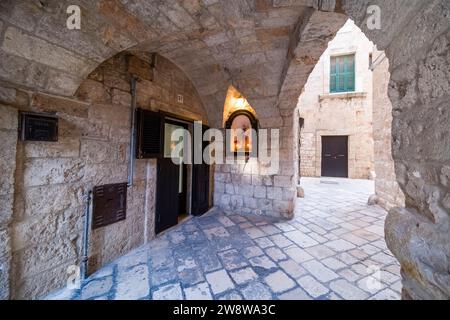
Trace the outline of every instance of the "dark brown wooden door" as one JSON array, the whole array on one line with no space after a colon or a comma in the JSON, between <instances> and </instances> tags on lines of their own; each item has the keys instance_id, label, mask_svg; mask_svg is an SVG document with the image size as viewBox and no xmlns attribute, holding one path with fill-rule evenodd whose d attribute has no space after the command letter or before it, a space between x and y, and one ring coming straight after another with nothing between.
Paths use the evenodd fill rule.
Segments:
<instances>
[{"instance_id":1,"label":"dark brown wooden door","mask_svg":"<svg viewBox=\"0 0 450 320\"><path fill-rule=\"evenodd\" d=\"M162 158L158 160L158 163L156 201L156 214L155 231L157 234L177 224L178 223L179 205L179 178L180 166L173 163L171 158Z\"/></svg>"},{"instance_id":2,"label":"dark brown wooden door","mask_svg":"<svg viewBox=\"0 0 450 320\"><path fill-rule=\"evenodd\" d=\"M210 170L210 166L205 163L200 164L193 164L192 197L192 214L196 216L202 215L209 210L209 190ZM208 143L204 142L202 147L202 151L207 147ZM203 132L210 128L206 126L203 126Z\"/></svg>"},{"instance_id":3,"label":"dark brown wooden door","mask_svg":"<svg viewBox=\"0 0 450 320\"><path fill-rule=\"evenodd\" d=\"M322 136L322 177L335 177L348 178L348 136Z\"/></svg>"},{"instance_id":4,"label":"dark brown wooden door","mask_svg":"<svg viewBox=\"0 0 450 320\"><path fill-rule=\"evenodd\" d=\"M209 210L209 169L210 171L209 165L205 164L193 165L193 191L192 198L193 196L192 207L192 214L196 216L202 215Z\"/></svg>"}]
</instances>

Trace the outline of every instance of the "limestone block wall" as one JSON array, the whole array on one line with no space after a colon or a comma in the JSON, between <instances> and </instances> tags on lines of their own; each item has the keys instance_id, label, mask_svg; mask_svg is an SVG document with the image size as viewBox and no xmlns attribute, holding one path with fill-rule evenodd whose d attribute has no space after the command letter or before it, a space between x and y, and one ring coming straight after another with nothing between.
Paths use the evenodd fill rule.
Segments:
<instances>
[{"instance_id":1,"label":"limestone block wall","mask_svg":"<svg viewBox=\"0 0 450 320\"><path fill-rule=\"evenodd\" d=\"M408 299L450 299L450 281L449 272L450 250L450 140L449 132L450 112L448 105L450 98L450 68L448 62L450 58L450 38L448 16L450 9L448 2L430 6L427 10L426 29L423 23L415 20L408 26L409 30L422 30L411 38L404 36L389 50L397 51L395 55L389 54L391 81L389 85L389 96L394 107L393 134L393 153L397 179L405 195L406 209L398 208L391 210L386 221L386 238L388 246L401 263L403 280L403 298ZM420 53L412 59L404 59L406 49ZM406 45L415 41L421 44L411 49Z\"/></svg>"},{"instance_id":2,"label":"limestone block wall","mask_svg":"<svg viewBox=\"0 0 450 320\"><path fill-rule=\"evenodd\" d=\"M277 175L264 173L264 166L261 166L256 159L250 159L247 164L222 165L216 166L214 186L214 204L225 211L230 213L263 215L288 218L292 216L294 209L294 200L296 196L296 191L292 186L292 176L276 174Z\"/></svg>"},{"instance_id":3,"label":"limestone block wall","mask_svg":"<svg viewBox=\"0 0 450 320\"><path fill-rule=\"evenodd\" d=\"M278 166L274 167L257 158L250 158L247 162L243 161L233 164L216 165L214 179L214 205L220 207L226 212L231 212L245 214L265 215L289 219L294 216L296 193L295 183L298 176L295 155L297 146L294 132L297 128L293 110L285 110L280 118L273 118L273 121L260 121L260 129L267 129L269 138L271 129L277 130L279 137L279 149L272 151L270 140L267 149L262 151L269 155L275 152L279 155L274 158L278 161Z\"/></svg>"},{"instance_id":4,"label":"limestone block wall","mask_svg":"<svg viewBox=\"0 0 450 320\"><path fill-rule=\"evenodd\" d=\"M370 39L374 41L379 49L385 51L388 58L391 77L389 84L389 97L393 107L392 137L392 150L397 180L405 196L405 208L395 208L390 211L386 219L385 232L386 241L389 248L400 262L402 269L403 299L439 299L448 300L450 296L449 262L450 258L450 194L450 142L449 135L450 109L447 104L450 99L450 24L449 18L450 4L447 0L428 2L417 0L384 1L380 0L361 2L380 5L383 11L382 30L368 30L365 26L364 14L352 5L352 1L347 2L346 7L347 13L357 19Z\"/></svg>"},{"instance_id":5,"label":"limestone block wall","mask_svg":"<svg viewBox=\"0 0 450 320\"><path fill-rule=\"evenodd\" d=\"M17 144L17 127L18 119L17 110L15 106L8 105L8 103L17 104L21 99L16 98L16 90L8 88L0 88L0 95L2 102L0 105L0 140L2 143L0 150L0 170L1 174L0 183L0 299L8 299L10 292L9 278L11 261L11 225L13 214L14 195L15 185L15 156ZM23 103L27 103L26 96L21 96L24 100Z\"/></svg>"},{"instance_id":6,"label":"limestone block wall","mask_svg":"<svg viewBox=\"0 0 450 320\"><path fill-rule=\"evenodd\" d=\"M184 73L168 60L158 55L156 65L152 72L147 56L138 57L121 54L100 65L80 86L74 99L32 91L10 88L7 83L2 84L0 133L8 145L1 157L2 173L8 178L1 180L0 198L1 202L0 231L1 248L0 255L1 296L7 298L36 298L66 284L68 266L80 264L82 233L85 204L84 197L87 191L98 185L127 181L129 154L131 104L130 83L130 73L137 74L140 78L137 87L137 101L138 107L175 113L198 120L206 120L202 104L194 88ZM155 192L156 180L156 160L136 160L133 188L128 188L126 220L93 231L90 236L89 271L93 271L154 237ZM56 113L59 118L59 142L17 142L17 114L18 110ZM175 101L178 93L184 95L184 103L180 104Z\"/></svg>"},{"instance_id":7,"label":"limestone block wall","mask_svg":"<svg viewBox=\"0 0 450 320\"><path fill-rule=\"evenodd\" d=\"M122 50L138 45L149 52L160 52L172 59L190 75L199 91L214 124L220 122L224 96L230 81L241 83L240 91L247 95L253 89L252 103L260 119L280 128L288 163L296 163L295 145L287 137L296 135L292 119L292 111L307 78L329 40L342 25L341 19L350 16L377 46L386 52L390 62L391 80L389 84L389 95L393 105L393 151L397 180L405 195L406 209L390 211L385 228L387 243L402 265L405 298L449 298L449 211L450 168L449 123L449 23L450 2L446 0L425 1L415 0L269 1L239 2L239 6L229 6L229 1L174 1L157 7L150 1L80 1L83 11L84 27L77 33L64 27L67 18L66 9L72 1L0 1L0 18L1 42L0 55L0 78L8 83L2 85L0 99L2 104L28 106L31 94L36 91L71 96L90 72L100 63ZM368 5L378 5L381 10L382 30L367 28ZM23 278L23 266L17 265L14 275L26 286L39 278ZM296 169L288 166L279 176L288 178L296 175ZM102 130L100 124L84 122L87 129ZM14 172L15 163L5 162L4 172ZM8 260L8 249L0 253L1 264ZM2 185L8 185L9 174L1 174ZM11 222L7 229L2 221L0 230L13 233ZM46 288L55 285L55 275L48 271L51 280ZM22 192L21 182L15 181L15 192ZM8 235L1 240L8 248ZM258 108L257 99L268 108ZM20 291L12 297L24 296L26 292ZM2 217L8 216L8 210L2 209ZM7 155L15 154L15 148L10 148ZM21 173L23 165L19 163L17 174ZM34 197L39 198L42 193L36 192Z\"/></svg>"},{"instance_id":8,"label":"limestone block wall","mask_svg":"<svg viewBox=\"0 0 450 320\"><path fill-rule=\"evenodd\" d=\"M349 152L348 156L349 170L349 178L364 179L371 179L374 168L372 117L372 73L369 67L369 56L372 52L373 45L355 24L350 19L339 31L319 60L309 77L303 92L300 96L297 106L300 117L304 119L304 126L300 134L301 143L300 152L300 176L321 177L322 145L322 136L349 136ZM345 54L355 54L355 93L343 94L330 94L330 57Z\"/></svg>"},{"instance_id":9,"label":"limestone block wall","mask_svg":"<svg viewBox=\"0 0 450 320\"><path fill-rule=\"evenodd\" d=\"M375 191L378 198L378 204L387 210L389 210L394 207L404 207L405 203L405 197L396 180L394 161L392 157L392 104L388 96L388 88L390 75L389 70L389 62L384 53L377 50L374 54L374 59L375 63L373 71L373 124L374 146L374 162L376 178L375 179Z\"/></svg>"}]
</instances>

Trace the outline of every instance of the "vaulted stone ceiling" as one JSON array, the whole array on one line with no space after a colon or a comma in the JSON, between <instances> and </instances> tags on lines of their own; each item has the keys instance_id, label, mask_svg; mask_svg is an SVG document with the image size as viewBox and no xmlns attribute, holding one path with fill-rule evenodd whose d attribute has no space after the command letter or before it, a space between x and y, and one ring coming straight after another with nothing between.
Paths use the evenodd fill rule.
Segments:
<instances>
[{"instance_id":1,"label":"vaulted stone ceiling","mask_svg":"<svg viewBox=\"0 0 450 320\"><path fill-rule=\"evenodd\" d=\"M311 70L330 40L345 21L350 16L380 50L385 50L390 63L391 77L389 95L393 104L393 153L398 181L406 196L406 209L391 212L387 219L386 230L387 243L402 265L406 295L415 298L449 297L449 191L450 182L448 125L449 67L450 1L444 0L159 0L1 0L0 7L0 79L12 85L68 96L72 96L80 84L100 63L122 51L157 52L171 59L186 72L197 88L208 112L211 126L219 126L228 85L233 84L249 101L256 111L263 126L287 127L285 138L293 138L292 110ZM82 7L82 31L71 31L66 28L67 5L78 4ZM382 30L368 30L365 23L368 5L378 5L382 12ZM281 139L290 145L292 139Z\"/></svg>"},{"instance_id":2,"label":"vaulted stone ceiling","mask_svg":"<svg viewBox=\"0 0 450 320\"><path fill-rule=\"evenodd\" d=\"M5 40L0 50L2 77L20 84L56 94L72 95L83 79L103 61L121 51L130 50L137 52L157 52L175 62L193 82L201 96L212 125L219 125L221 112L229 84L235 85L254 104L263 125L267 121L281 121L279 107L292 110L307 77L326 45L346 19L344 15L317 11L318 1L310 0L103 0L96 1L86 0L76 1L82 10L81 31L66 29L67 8L73 1L54 1L48 0L20 1L8 0L0 2L0 16L11 26L4 26ZM302 37L309 44L301 49L297 48Z\"/></svg>"}]
</instances>

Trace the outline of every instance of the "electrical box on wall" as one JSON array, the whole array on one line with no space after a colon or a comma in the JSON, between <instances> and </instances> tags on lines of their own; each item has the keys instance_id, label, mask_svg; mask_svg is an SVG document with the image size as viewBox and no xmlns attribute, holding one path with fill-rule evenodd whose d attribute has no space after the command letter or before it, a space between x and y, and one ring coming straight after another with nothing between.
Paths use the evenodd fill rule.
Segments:
<instances>
[{"instance_id":1,"label":"electrical box on wall","mask_svg":"<svg viewBox=\"0 0 450 320\"><path fill-rule=\"evenodd\" d=\"M184 96L180 94L178 94L177 97L177 102L181 104L185 103L184 102Z\"/></svg>"},{"instance_id":2,"label":"electrical box on wall","mask_svg":"<svg viewBox=\"0 0 450 320\"><path fill-rule=\"evenodd\" d=\"M58 141L58 117L51 115L38 113L20 112L20 130L19 132L21 141L50 141L54 142Z\"/></svg>"},{"instance_id":3,"label":"electrical box on wall","mask_svg":"<svg viewBox=\"0 0 450 320\"><path fill-rule=\"evenodd\" d=\"M95 229L112 224L119 221L126 219L127 184L127 183L120 183L116 184L112 184L93 187L93 208L92 229Z\"/></svg>"}]
</instances>

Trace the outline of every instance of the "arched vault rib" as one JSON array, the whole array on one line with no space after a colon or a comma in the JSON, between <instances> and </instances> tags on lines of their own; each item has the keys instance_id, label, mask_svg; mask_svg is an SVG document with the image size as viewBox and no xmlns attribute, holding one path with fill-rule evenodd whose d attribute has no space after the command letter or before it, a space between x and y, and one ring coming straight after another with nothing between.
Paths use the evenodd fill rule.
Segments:
<instances>
[{"instance_id":1,"label":"arched vault rib","mask_svg":"<svg viewBox=\"0 0 450 320\"><path fill-rule=\"evenodd\" d=\"M81 30L68 30L65 26L67 5L73 4L68 0L43 2L33 1L20 2L9 0L0 2L0 13L3 20L6 38L14 40L4 42L0 48L2 79L37 90L68 96L73 95L79 85L99 64L120 52L131 49L144 50L160 53L174 61L192 80L204 102L212 124L218 124L220 119L213 118L223 106L228 85L232 83L251 100L256 110L265 118L278 117L278 111L274 107L291 34L300 18L312 4L308 1L256 1L234 0L220 1L209 4L201 1L119 0L79 1L83 15ZM18 78L14 71L18 63L23 71ZM31 48L45 49L40 51Z\"/></svg>"},{"instance_id":2,"label":"arched vault rib","mask_svg":"<svg viewBox=\"0 0 450 320\"><path fill-rule=\"evenodd\" d=\"M328 44L334 37L336 33L346 22L347 16L339 13L331 12L314 11L310 13L309 18L306 23L300 23L292 37L289 50L289 55L285 67L278 97L278 107L281 109L292 110L296 107L298 99L309 76Z\"/></svg>"}]
</instances>

